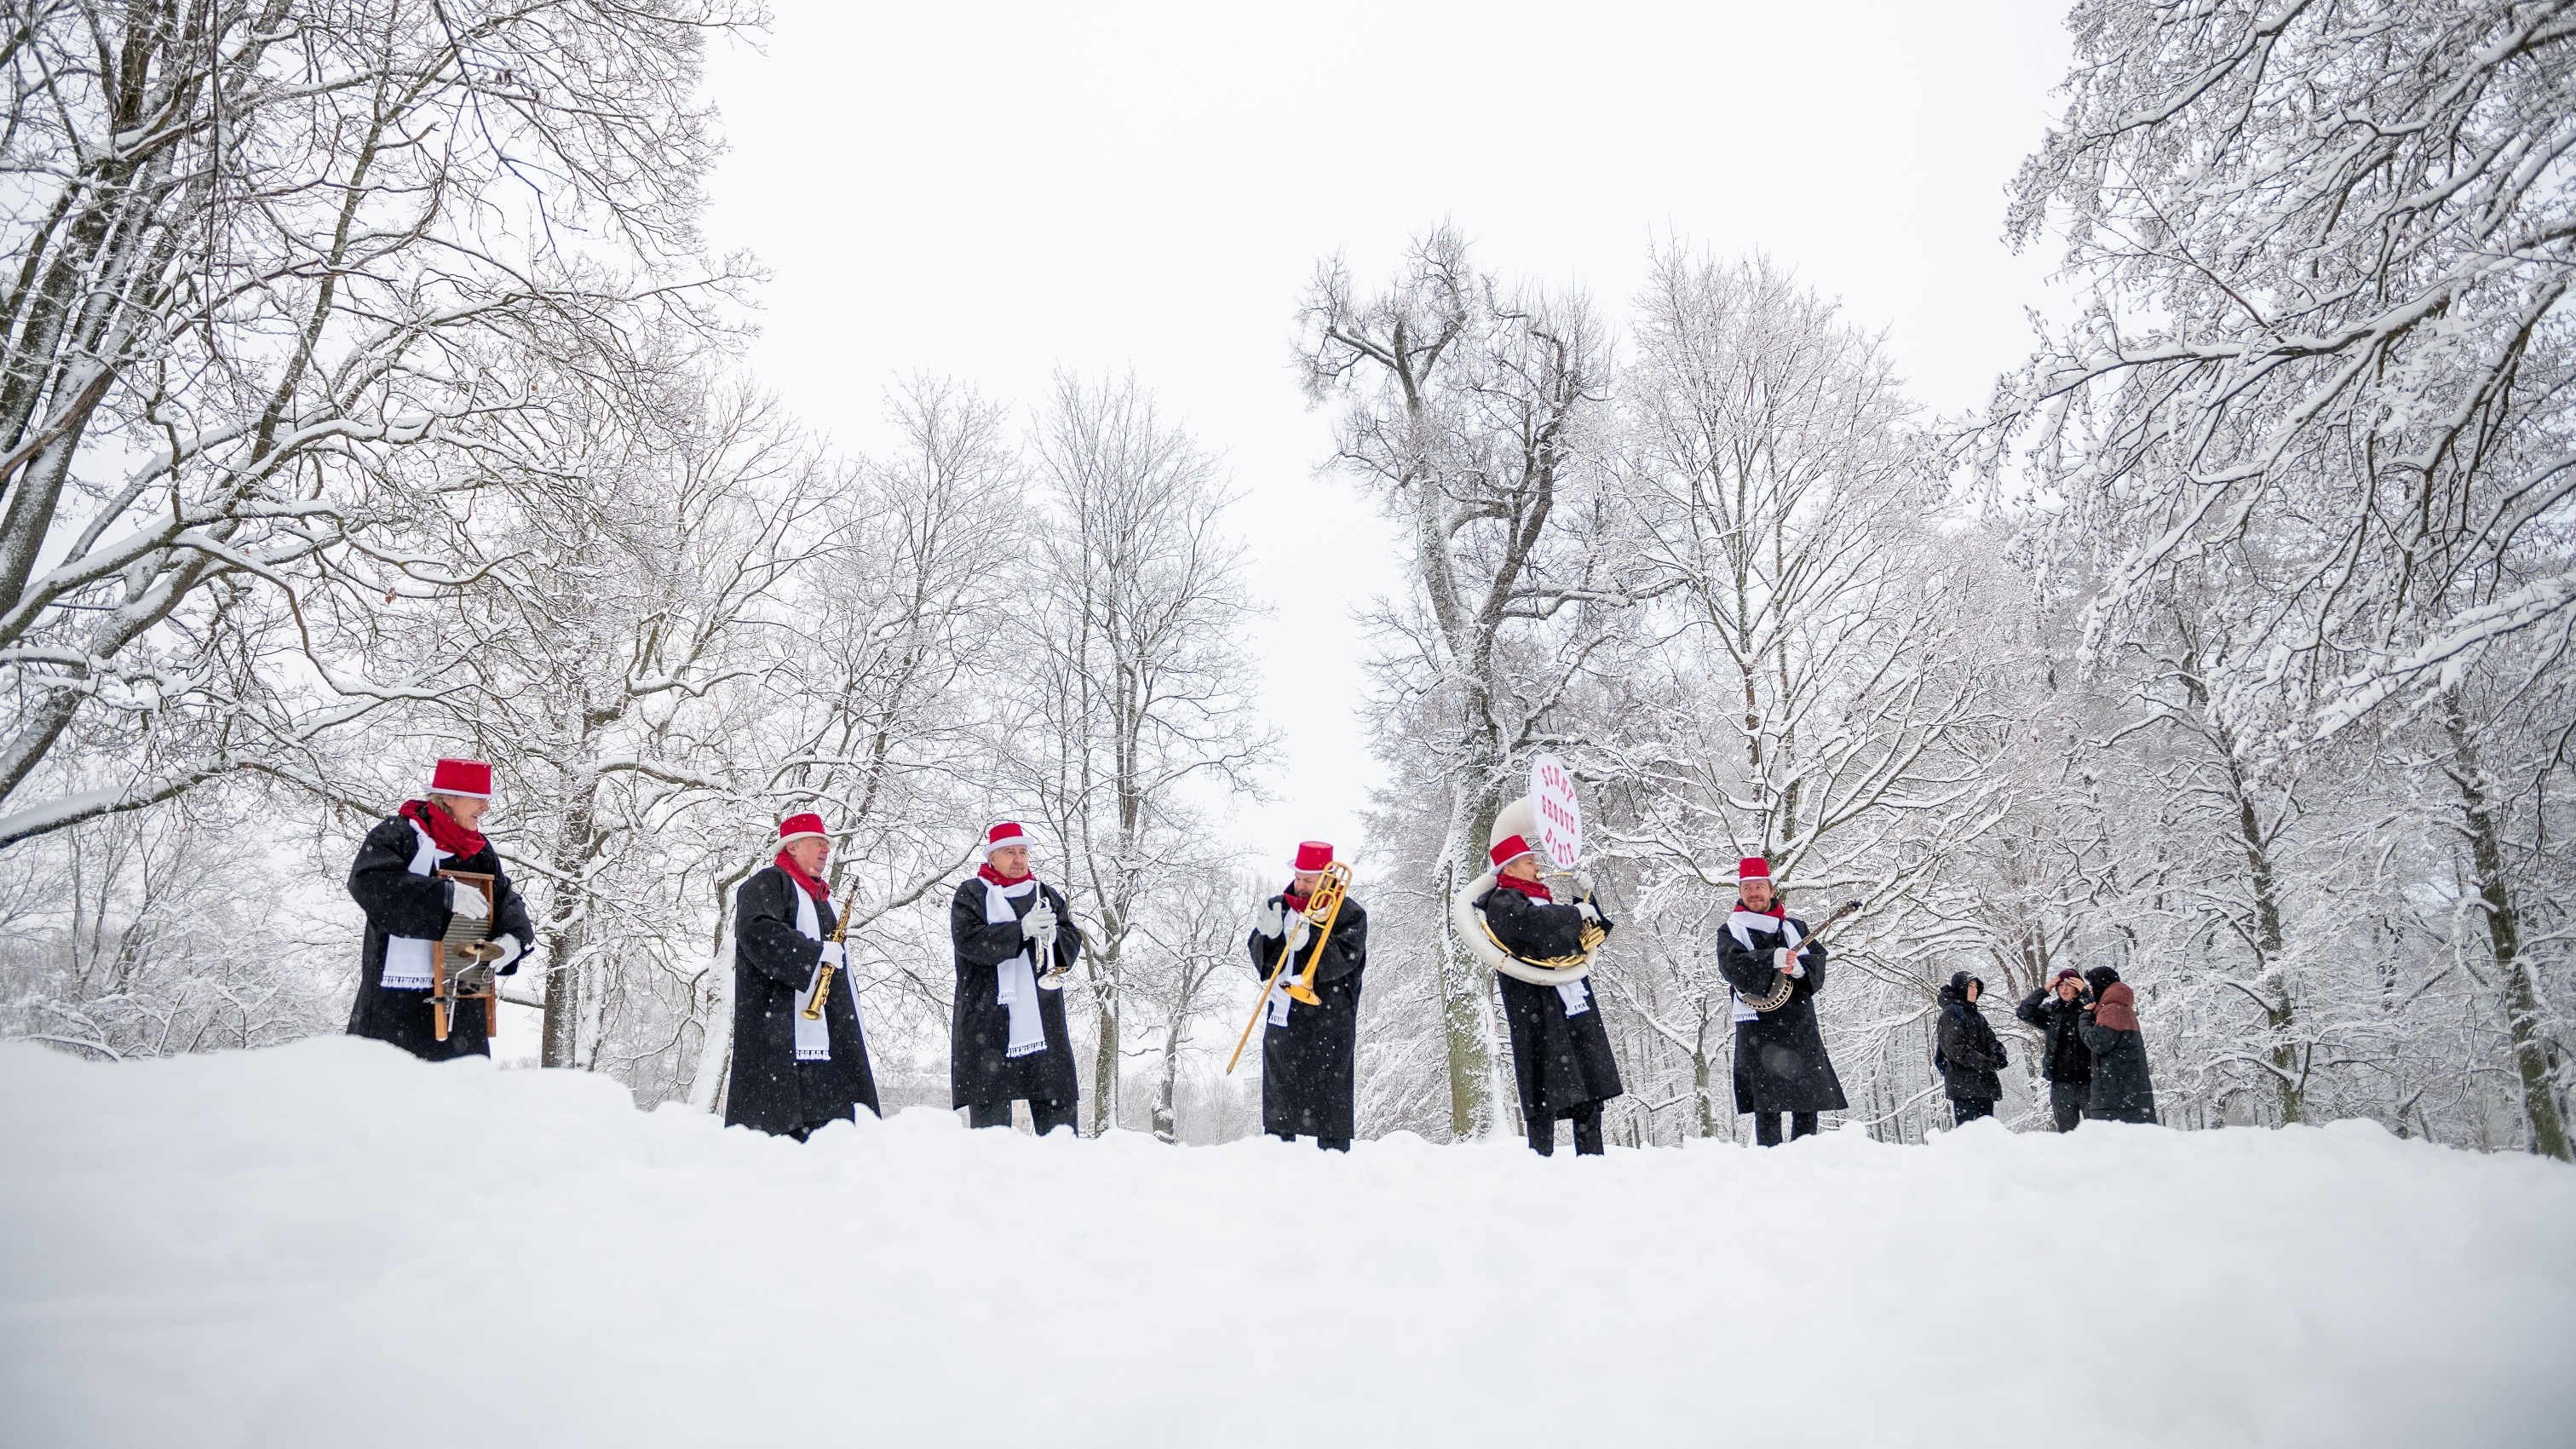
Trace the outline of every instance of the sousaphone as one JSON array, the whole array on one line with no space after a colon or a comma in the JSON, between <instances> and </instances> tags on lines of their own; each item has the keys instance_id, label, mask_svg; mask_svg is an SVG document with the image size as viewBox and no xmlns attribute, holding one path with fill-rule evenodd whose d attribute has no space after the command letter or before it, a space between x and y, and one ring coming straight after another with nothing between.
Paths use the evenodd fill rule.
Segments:
<instances>
[{"instance_id":1,"label":"sousaphone","mask_svg":"<svg viewBox=\"0 0 2576 1449\"><path fill-rule=\"evenodd\" d=\"M1533 792L1498 811L1489 835L1488 848L1518 834L1560 869L1541 873L1561 877L1569 875L1580 850L1580 816L1571 787L1571 776L1553 756L1541 756L1533 765ZM1533 985L1560 986L1589 975L1596 952L1608 934L1598 925L1587 925L1582 932L1579 951L1567 956L1537 960L1520 957L1506 950L1495 936L1477 904L1497 886L1498 874L1489 868L1453 898L1451 925L1472 956L1491 969Z\"/></svg>"}]
</instances>

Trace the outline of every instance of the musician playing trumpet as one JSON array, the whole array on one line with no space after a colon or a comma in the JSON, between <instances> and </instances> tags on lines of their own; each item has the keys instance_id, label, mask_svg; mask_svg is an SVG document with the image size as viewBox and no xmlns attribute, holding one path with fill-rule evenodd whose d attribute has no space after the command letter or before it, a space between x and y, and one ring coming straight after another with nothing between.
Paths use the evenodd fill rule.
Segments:
<instances>
[{"instance_id":1,"label":"musician playing trumpet","mask_svg":"<svg viewBox=\"0 0 2576 1449\"><path fill-rule=\"evenodd\" d=\"M1311 1135L1324 1150L1347 1151L1355 1134L1355 1070L1357 1018L1367 951L1366 910L1345 895L1331 914L1329 933L1318 945L1309 909L1333 862L1333 848L1325 842L1302 842L1292 861L1292 882L1262 905L1247 943L1256 980L1274 981L1263 1003L1263 1131L1287 1141ZM1283 950L1290 956L1284 970L1279 969Z\"/></svg>"},{"instance_id":2,"label":"musician playing trumpet","mask_svg":"<svg viewBox=\"0 0 2576 1449\"><path fill-rule=\"evenodd\" d=\"M1602 1104L1622 1094L1623 1087L1607 1033L1585 978L1544 986L1503 973L1500 983L1512 1048L1515 1076L1530 1144L1541 1156L1553 1156L1557 1120L1571 1119L1577 1155L1603 1154ZM1526 837L1513 833L1493 842L1488 854L1495 871L1495 887L1475 903L1497 945L1524 962L1571 958L1581 953L1587 928L1606 935L1613 926L1595 904L1589 879L1577 873L1570 882L1576 900L1560 903L1543 880L1538 857Z\"/></svg>"},{"instance_id":3,"label":"musician playing trumpet","mask_svg":"<svg viewBox=\"0 0 2576 1449\"><path fill-rule=\"evenodd\" d=\"M733 1045L724 1121L802 1140L828 1122L854 1120L856 1106L877 1114L879 1106L854 984L848 979L845 939L822 877L832 846L820 815L800 812L780 824L775 861L747 878L736 894Z\"/></svg>"},{"instance_id":4,"label":"musician playing trumpet","mask_svg":"<svg viewBox=\"0 0 2576 1449\"><path fill-rule=\"evenodd\" d=\"M1791 1138L1813 1135L1821 1111L1844 1109L1848 1104L1825 1050L1813 1002L1825 986L1827 954L1822 942L1809 940L1808 922L1788 915L1771 879L1768 859L1748 856L1739 862L1739 897L1719 938L1719 969L1730 987L1735 1036L1733 1083L1736 1111L1754 1115L1757 1145L1774 1146L1782 1142L1782 1116L1788 1116ZM1764 1013L1753 1003L1770 1000L1785 976L1789 989L1785 1004Z\"/></svg>"},{"instance_id":5,"label":"musician playing trumpet","mask_svg":"<svg viewBox=\"0 0 2576 1449\"><path fill-rule=\"evenodd\" d=\"M454 918L490 921L482 960L466 968L452 984L466 994L491 991L494 975L511 975L534 936L527 908L485 837L477 829L492 801L492 768L486 761L439 759L423 798L406 802L398 813L370 829L354 861L347 886L366 918L360 983L347 1030L352 1035L384 1040L429 1061L491 1054L484 1006L455 1011L443 1041L433 1013L434 960ZM471 882L441 877L440 870L480 873L493 878L490 898Z\"/></svg>"},{"instance_id":6,"label":"musician playing trumpet","mask_svg":"<svg viewBox=\"0 0 2576 1449\"><path fill-rule=\"evenodd\" d=\"M951 1047L952 1106L967 1109L970 1127L1009 1127L1014 1101L1026 1100L1037 1136L1061 1126L1078 1131L1078 1085L1061 986L1080 954L1082 940L1063 895L1031 872L1029 839L1020 822L1004 820L989 826L983 848L985 862L976 874L959 884L949 910L956 974Z\"/></svg>"}]
</instances>

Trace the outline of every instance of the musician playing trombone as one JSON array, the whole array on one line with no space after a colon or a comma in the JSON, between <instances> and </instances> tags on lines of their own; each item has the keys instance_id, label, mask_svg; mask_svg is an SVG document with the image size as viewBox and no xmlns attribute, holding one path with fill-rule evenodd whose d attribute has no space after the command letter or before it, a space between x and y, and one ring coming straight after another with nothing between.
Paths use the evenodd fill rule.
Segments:
<instances>
[{"instance_id":1,"label":"musician playing trombone","mask_svg":"<svg viewBox=\"0 0 2576 1449\"><path fill-rule=\"evenodd\" d=\"M1319 948L1307 910L1334 859L1328 843L1309 841L1299 845L1292 862L1292 882L1260 907L1248 945L1256 980L1270 981L1285 949L1291 957L1263 1002L1263 1130L1286 1141L1312 1135L1323 1150L1347 1151L1355 1134L1355 1067L1358 1008L1367 951L1367 918L1363 908L1345 895Z\"/></svg>"},{"instance_id":2,"label":"musician playing trombone","mask_svg":"<svg viewBox=\"0 0 2576 1449\"><path fill-rule=\"evenodd\" d=\"M1504 974L1499 981L1513 1052L1515 1076L1531 1147L1542 1156L1553 1156L1557 1119L1572 1119L1577 1155L1603 1154L1602 1104L1624 1092L1607 1031L1594 1004L1587 979L1555 986L1539 985ZM1571 879L1576 901L1560 904L1542 878L1538 857L1526 837L1514 833L1494 842L1488 853L1496 874L1494 888L1476 903L1498 945L1513 956L1535 962L1578 954L1586 926L1607 933L1613 925L1595 906L1589 880L1578 874Z\"/></svg>"},{"instance_id":3,"label":"musician playing trombone","mask_svg":"<svg viewBox=\"0 0 2576 1449\"><path fill-rule=\"evenodd\" d=\"M405 802L398 813L370 829L353 863L347 886L366 918L360 983L347 1030L352 1035L384 1040L429 1061L491 1054L483 1006L453 1011L446 1038L437 1036L432 1009L433 958L454 917L489 920L490 958L465 969L454 984L468 994L491 990L493 975L511 975L534 936L526 905L478 827L492 800L492 766L479 760L439 759L423 798ZM440 877L440 869L491 875L491 898L468 882Z\"/></svg>"},{"instance_id":4,"label":"musician playing trombone","mask_svg":"<svg viewBox=\"0 0 2576 1449\"><path fill-rule=\"evenodd\" d=\"M733 1037L724 1121L801 1140L831 1120L854 1120L857 1106L880 1112L854 984L848 978L845 936L822 877L832 846L819 813L791 814L778 828L778 849L772 864L749 876L736 893Z\"/></svg>"},{"instance_id":5,"label":"musician playing trombone","mask_svg":"<svg viewBox=\"0 0 2576 1449\"><path fill-rule=\"evenodd\" d=\"M972 1127L1009 1127L1014 1100L1027 1100L1035 1130L1041 1137L1060 1125L1077 1132L1078 1086L1060 984L1079 956L1082 941L1062 893L1038 880L1031 870L1029 838L1019 822L1005 820L989 827L984 845L985 863L956 889L950 912L956 974L951 1047L952 1106L966 1108Z\"/></svg>"}]
</instances>

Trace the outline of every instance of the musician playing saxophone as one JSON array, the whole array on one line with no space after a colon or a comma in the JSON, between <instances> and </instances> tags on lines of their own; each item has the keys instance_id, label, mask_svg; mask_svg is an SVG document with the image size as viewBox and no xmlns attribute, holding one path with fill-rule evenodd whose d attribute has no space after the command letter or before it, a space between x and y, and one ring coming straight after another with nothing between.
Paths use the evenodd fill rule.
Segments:
<instances>
[{"instance_id":1,"label":"musician playing saxophone","mask_svg":"<svg viewBox=\"0 0 2576 1449\"><path fill-rule=\"evenodd\" d=\"M1820 1111L1843 1110L1848 1104L1825 1050L1813 1002L1825 985L1827 954L1823 943L1809 940L1808 922L1788 915L1774 888L1767 858L1750 856L1739 863L1739 897L1719 938L1719 967L1731 990L1732 1014L1736 1029L1733 1082L1736 1111L1754 1115L1757 1145L1772 1146L1782 1142L1782 1115L1789 1116L1792 1139L1815 1133ZM1785 974L1792 986L1786 1004L1764 1014L1750 1000L1766 1000Z\"/></svg>"},{"instance_id":2,"label":"musician playing saxophone","mask_svg":"<svg viewBox=\"0 0 2576 1449\"><path fill-rule=\"evenodd\" d=\"M858 1106L880 1111L854 983L848 980L845 942L822 876L832 845L819 814L791 814L780 826L775 861L746 879L736 895L733 1042L725 1121L800 1140L832 1120L853 1120ZM807 1015L819 996L823 1009Z\"/></svg>"},{"instance_id":3,"label":"musician playing saxophone","mask_svg":"<svg viewBox=\"0 0 2576 1449\"><path fill-rule=\"evenodd\" d=\"M1347 1151L1355 1134L1355 1071L1357 1018L1367 951L1367 916L1361 905L1346 896L1339 902L1319 957L1308 909L1334 857L1329 843L1311 841L1300 844L1292 862L1292 882L1262 905L1247 943L1256 980L1269 981L1285 949L1291 957L1263 1004L1263 1131L1287 1141L1311 1135L1324 1150ZM1292 985L1302 985L1316 1000L1305 1001L1292 994ZM1310 962L1314 968L1310 983L1304 974Z\"/></svg>"},{"instance_id":4,"label":"musician playing saxophone","mask_svg":"<svg viewBox=\"0 0 2576 1449\"><path fill-rule=\"evenodd\" d=\"M1585 978L1554 986L1533 984L1505 974L1500 981L1520 1099L1531 1147L1544 1157L1553 1155L1558 1119L1572 1120L1577 1155L1603 1154L1602 1106L1624 1092L1610 1040ZM1561 904L1542 879L1538 858L1525 836L1511 835L1493 843L1489 853L1497 883L1476 905L1500 948L1527 962L1566 958L1579 953L1587 926L1606 934L1613 926L1593 901L1589 881L1579 875L1572 880L1576 901Z\"/></svg>"}]
</instances>

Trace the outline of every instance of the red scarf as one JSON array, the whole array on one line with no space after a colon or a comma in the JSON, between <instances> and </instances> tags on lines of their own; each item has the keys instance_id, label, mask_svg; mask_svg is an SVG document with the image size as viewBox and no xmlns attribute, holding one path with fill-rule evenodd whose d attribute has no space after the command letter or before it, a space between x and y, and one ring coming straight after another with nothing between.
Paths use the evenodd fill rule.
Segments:
<instances>
[{"instance_id":1,"label":"red scarf","mask_svg":"<svg viewBox=\"0 0 2576 1449\"><path fill-rule=\"evenodd\" d=\"M1281 893L1281 899L1287 909L1301 913L1305 912L1311 898L1309 895L1296 892L1292 886Z\"/></svg>"},{"instance_id":2,"label":"red scarf","mask_svg":"<svg viewBox=\"0 0 2576 1449\"><path fill-rule=\"evenodd\" d=\"M996 886L1011 887L1030 879L1031 873L1025 872L1018 876L1006 876L999 872L989 860L979 867L978 874L981 879Z\"/></svg>"},{"instance_id":3,"label":"red scarf","mask_svg":"<svg viewBox=\"0 0 2576 1449\"><path fill-rule=\"evenodd\" d=\"M781 849L775 858L775 864L812 897L818 905L828 905L829 889L819 880L807 874L797 863L787 850Z\"/></svg>"},{"instance_id":4,"label":"red scarf","mask_svg":"<svg viewBox=\"0 0 2576 1449\"><path fill-rule=\"evenodd\" d=\"M414 800L406 802L399 812L401 816L418 824L428 835L437 848L459 859L474 856L486 848L487 838L457 822L445 809L430 802Z\"/></svg>"},{"instance_id":5,"label":"red scarf","mask_svg":"<svg viewBox=\"0 0 2576 1449\"><path fill-rule=\"evenodd\" d=\"M1514 890L1528 898L1543 903L1552 903L1552 892L1539 880L1525 880L1515 877L1497 875L1496 888Z\"/></svg>"},{"instance_id":6,"label":"red scarf","mask_svg":"<svg viewBox=\"0 0 2576 1449\"><path fill-rule=\"evenodd\" d=\"M1775 891L1773 896L1774 906L1764 911L1754 911L1740 896L1734 906L1734 910L1755 914L1765 914L1777 918L1785 919L1785 900Z\"/></svg>"}]
</instances>

